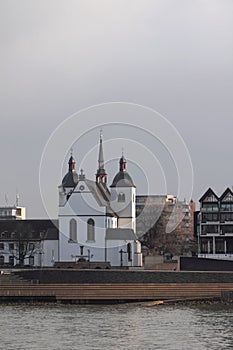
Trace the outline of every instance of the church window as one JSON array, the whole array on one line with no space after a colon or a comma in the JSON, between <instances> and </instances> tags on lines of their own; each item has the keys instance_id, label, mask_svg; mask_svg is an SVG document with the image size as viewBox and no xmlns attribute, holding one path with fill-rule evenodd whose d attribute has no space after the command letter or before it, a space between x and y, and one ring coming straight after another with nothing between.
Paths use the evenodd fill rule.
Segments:
<instances>
[{"instance_id":1,"label":"church window","mask_svg":"<svg viewBox=\"0 0 233 350\"><path fill-rule=\"evenodd\" d=\"M119 192L118 198L118 202L125 202L125 194L121 192L120 194Z\"/></svg>"},{"instance_id":2,"label":"church window","mask_svg":"<svg viewBox=\"0 0 233 350\"><path fill-rule=\"evenodd\" d=\"M88 218L87 225L87 241L95 241L95 223L93 219L91 217L89 220Z\"/></svg>"},{"instance_id":3,"label":"church window","mask_svg":"<svg viewBox=\"0 0 233 350\"><path fill-rule=\"evenodd\" d=\"M71 219L70 221L69 234L69 241L73 242L77 241L77 223L75 219Z\"/></svg>"},{"instance_id":4,"label":"church window","mask_svg":"<svg viewBox=\"0 0 233 350\"><path fill-rule=\"evenodd\" d=\"M127 245L127 249L128 261L132 261L132 250L131 245L129 242Z\"/></svg>"}]
</instances>

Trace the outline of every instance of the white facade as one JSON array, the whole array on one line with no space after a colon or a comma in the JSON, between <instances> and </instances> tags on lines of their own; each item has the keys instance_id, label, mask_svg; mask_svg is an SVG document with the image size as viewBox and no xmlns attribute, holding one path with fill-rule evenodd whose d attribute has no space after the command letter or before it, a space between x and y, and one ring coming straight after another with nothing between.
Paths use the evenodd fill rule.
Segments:
<instances>
[{"instance_id":1,"label":"white facade","mask_svg":"<svg viewBox=\"0 0 233 350\"><path fill-rule=\"evenodd\" d=\"M142 266L141 247L135 233L135 211L136 189L129 174L126 171L126 161L122 155L120 162L120 170L115 177L109 191L107 184L107 175L104 167L102 141L100 138L99 165L96 176L96 181L87 180L82 170L79 177L75 170L75 161L71 155L69 162L69 168L68 172L63 179L61 186L59 186L59 261L64 262L73 261L110 262L112 266Z\"/></svg>"},{"instance_id":2,"label":"white facade","mask_svg":"<svg viewBox=\"0 0 233 350\"><path fill-rule=\"evenodd\" d=\"M33 219L19 220L12 219L8 220L0 220L0 267L12 267L16 265L21 266L52 267L59 258L58 253L59 240L58 227L58 220L41 220Z\"/></svg>"},{"instance_id":3,"label":"white facade","mask_svg":"<svg viewBox=\"0 0 233 350\"><path fill-rule=\"evenodd\" d=\"M47 239L38 241L32 240L26 243L29 247L23 262L24 266L45 267L52 267L55 261L58 261L58 240L52 240ZM0 246L0 266L11 267L19 264L18 256L19 254L19 242L11 240L7 241L1 241ZM34 246L30 250L30 245Z\"/></svg>"}]
</instances>

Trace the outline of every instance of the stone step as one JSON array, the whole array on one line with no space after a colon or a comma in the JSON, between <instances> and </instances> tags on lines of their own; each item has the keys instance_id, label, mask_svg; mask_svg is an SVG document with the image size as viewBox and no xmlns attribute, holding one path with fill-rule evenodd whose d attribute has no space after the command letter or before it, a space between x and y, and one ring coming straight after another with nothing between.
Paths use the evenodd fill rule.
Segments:
<instances>
[{"instance_id":1,"label":"stone step","mask_svg":"<svg viewBox=\"0 0 233 350\"><path fill-rule=\"evenodd\" d=\"M58 284L18 285L2 285L0 289L0 297L8 296L33 297L31 296L39 297L52 296L56 298L56 300L103 300L162 300L188 298L208 298L221 297L221 294L224 290L233 291L233 283L218 283L180 284L168 283L166 284L80 284Z\"/></svg>"},{"instance_id":2,"label":"stone step","mask_svg":"<svg viewBox=\"0 0 233 350\"><path fill-rule=\"evenodd\" d=\"M4 273L0 274L0 285L6 285L11 284L9 285L20 284L25 284L30 283L30 282L26 280L22 277L14 274L15 273Z\"/></svg>"}]
</instances>

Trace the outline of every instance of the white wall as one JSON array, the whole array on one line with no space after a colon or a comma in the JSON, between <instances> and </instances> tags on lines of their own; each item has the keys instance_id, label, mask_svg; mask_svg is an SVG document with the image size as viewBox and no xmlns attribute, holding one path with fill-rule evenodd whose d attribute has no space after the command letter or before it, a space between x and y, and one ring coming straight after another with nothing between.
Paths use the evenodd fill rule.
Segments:
<instances>
[{"instance_id":1,"label":"white wall","mask_svg":"<svg viewBox=\"0 0 233 350\"><path fill-rule=\"evenodd\" d=\"M106 216L82 216L70 217L59 217L59 233L60 261L70 261L72 255L80 255L80 245L84 246L86 251L89 249L92 256L93 254L92 261L105 261L105 243L106 221ZM69 229L71 217L75 219L77 223L77 242L71 242L69 239ZM95 223L95 241L87 241L87 222L91 217Z\"/></svg>"}]
</instances>

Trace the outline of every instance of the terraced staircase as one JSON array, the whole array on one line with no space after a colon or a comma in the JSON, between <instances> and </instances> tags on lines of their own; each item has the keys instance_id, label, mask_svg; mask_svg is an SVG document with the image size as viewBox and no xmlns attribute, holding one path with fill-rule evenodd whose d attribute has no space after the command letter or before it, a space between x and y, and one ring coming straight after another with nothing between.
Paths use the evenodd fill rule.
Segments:
<instances>
[{"instance_id":1,"label":"terraced staircase","mask_svg":"<svg viewBox=\"0 0 233 350\"><path fill-rule=\"evenodd\" d=\"M8 273L1 273L0 276L0 288L3 285L17 285L26 284L30 284L31 282L27 280L20 276L16 275L13 273L12 272L10 273L6 272Z\"/></svg>"},{"instance_id":2,"label":"terraced staircase","mask_svg":"<svg viewBox=\"0 0 233 350\"><path fill-rule=\"evenodd\" d=\"M112 302L158 300L181 299L199 298L198 299L221 297L221 293L224 291L233 291L233 283L222 283L180 284L173 284L169 283L163 284L78 284L41 284L35 285L16 279L17 280L8 279L6 284L0 284L0 297L25 298L33 297L34 298L54 298L55 301L66 302L82 302L107 301Z\"/></svg>"},{"instance_id":3,"label":"terraced staircase","mask_svg":"<svg viewBox=\"0 0 233 350\"><path fill-rule=\"evenodd\" d=\"M11 300L23 300L63 302L85 303L106 302L112 303L118 302L160 300L183 299L188 299L221 298L221 294L225 291L229 291L233 293L233 273L175 273L177 272L165 273L134 272L104 271L100 272L94 271L69 271L68 269L63 271L47 270L43 271L23 273L20 276L19 272L0 275L0 301Z\"/></svg>"}]
</instances>

